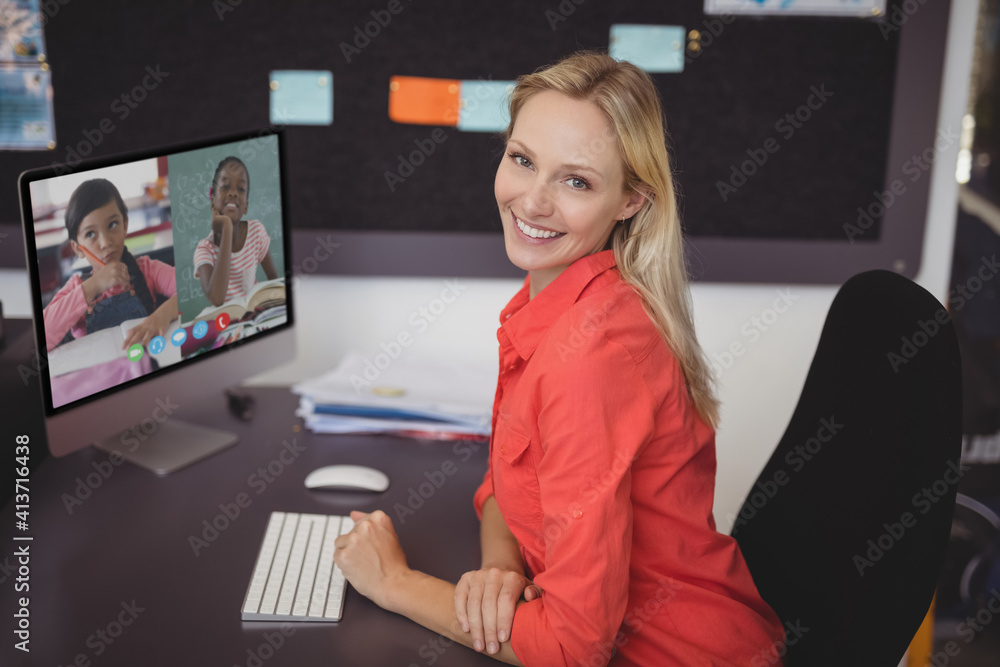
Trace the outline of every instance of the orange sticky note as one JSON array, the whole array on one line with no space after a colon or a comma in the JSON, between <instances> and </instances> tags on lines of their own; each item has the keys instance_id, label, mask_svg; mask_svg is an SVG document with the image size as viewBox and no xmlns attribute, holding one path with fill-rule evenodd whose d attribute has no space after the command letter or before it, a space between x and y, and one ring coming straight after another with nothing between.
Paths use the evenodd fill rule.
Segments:
<instances>
[{"instance_id":1,"label":"orange sticky note","mask_svg":"<svg viewBox=\"0 0 1000 667\"><path fill-rule=\"evenodd\" d=\"M401 76L392 76L389 82L389 118L396 123L447 126L457 126L459 116L460 80Z\"/></svg>"}]
</instances>

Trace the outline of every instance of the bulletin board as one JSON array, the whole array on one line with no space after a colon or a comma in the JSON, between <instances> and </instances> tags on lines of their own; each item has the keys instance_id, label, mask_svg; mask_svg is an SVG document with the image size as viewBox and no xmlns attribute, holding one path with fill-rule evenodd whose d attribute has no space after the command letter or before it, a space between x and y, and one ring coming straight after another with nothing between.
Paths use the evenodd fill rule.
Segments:
<instances>
[{"instance_id":1,"label":"bulletin board","mask_svg":"<svg viewBox=\"0 0 1000 667\"><path fill-rule=\"evenodd\" d=\"M96 0L58 5L45 23L54 92L58 146L52 151L0 155L0 223L17 224L16 173L83 155L102 156L222 135L271 124L271 71L312 70L331 73L332 123L286 126L288 193L297 254L306 254L316 235L330 232L358 250L320 270L377 274L421 273L478 275L505 262L492 181L504 147L498 132L392 122L388 115L389 81L396 76L506 82L579 49L608 49L612 26L640 24L682 27L682 71L651 74L662 95L679 202L697 276L711 280L769 280L789 265L798 282L837 282L857 268L889 267L912 276L918 267L929 182L928 169L909 160L939 142L935 121L949 2L913 3L915 13L892 0L880 16L707 14L704 0L601 2L597 0L515 0L499 3L387 0L317 3L303 0L130 3ZM895 180L904 185L890 206L883 206Z\"/></svg>"}]
</instances>

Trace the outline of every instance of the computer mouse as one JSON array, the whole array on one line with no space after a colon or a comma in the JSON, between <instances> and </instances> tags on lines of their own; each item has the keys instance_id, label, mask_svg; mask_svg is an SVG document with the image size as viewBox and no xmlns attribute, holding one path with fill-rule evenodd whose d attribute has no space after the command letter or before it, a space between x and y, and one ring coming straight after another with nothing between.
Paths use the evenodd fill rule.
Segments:
<instances>
[{"instance_id":1,"label":"computer mouse","mask_svg":"<svg viewBox=\"0 0 1000 667\"><path fill-rule=\"evenodd\" d=\"M389 487L389 478L383 473L375 469L363 466L353 465L332 465L317 469L308 474L304 482L307 489L320 489L359 490L377 492L384 492Z\"/></svg>"}]
</instances>

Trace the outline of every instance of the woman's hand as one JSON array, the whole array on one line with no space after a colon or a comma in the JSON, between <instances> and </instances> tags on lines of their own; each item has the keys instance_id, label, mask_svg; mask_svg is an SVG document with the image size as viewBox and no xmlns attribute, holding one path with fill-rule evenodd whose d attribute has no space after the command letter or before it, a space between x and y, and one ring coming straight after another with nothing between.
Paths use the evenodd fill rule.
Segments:
<instances>
[{"instance_id":1,"label":"woman's hand","mask_svg":"<svg viewBox=\"0 0 1000 667\"><path fill-rule=\"evenodd\" d=\"M337 538L335 544L334 560L343 572L346 578L357 591L383 608L389 608L391 589L411 573L390 518L382 511L378 510L369 514L352 510L350 517L357 523L350 532Z\"/></svg>"},{"instance_id":2,"label":"woman's hand","mask_svg":"<svg viewBox=\"0 0 1000 667\"><path fill-rule=\"evenodd\" d=\"M455 590L455 610L457 618L463 630L471 633L475 650L480 651L485 647L488 653L492 654L499 650L499 645L510 638L515 609L523 593L525 601L531 601L541 596L542 590L519 572L492 567L465 573L459 581Z\"/></svg>"}]
</instances>

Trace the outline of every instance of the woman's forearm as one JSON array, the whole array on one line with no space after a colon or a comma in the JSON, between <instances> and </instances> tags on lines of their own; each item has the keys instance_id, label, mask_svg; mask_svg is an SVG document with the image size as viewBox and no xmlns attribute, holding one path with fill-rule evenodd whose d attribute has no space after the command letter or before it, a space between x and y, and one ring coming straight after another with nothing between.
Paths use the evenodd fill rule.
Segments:
<instances>
[{"instance_id":1,"label":"woman's forearm","mask_svg":"<svg viewBox=\"0 0 1000 667\"><path fill-rule=\"evenodd\" d=\"M507 526L500 512L494 496L490 496L483 505L481 527L482 569L493 567L525 574L524 567L518 542Z\"/></svg>"},{"instance_id":2,"label":"woman's forearm","mask_svg":"<svg viewBox=\"0 0 1000 667\"><path fill-rule=\"evenodd\" d=\"M385 609L400 614L421 625L451 640L472 648L472 634L462 631L455 613L455 585L418 571L411 570L386 590L386 600L378 601ZM508 642L499 644L499 651L490 656L508 664L521 665Z\"/></svg>"}]
</instances>

